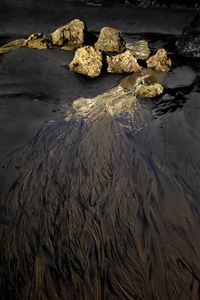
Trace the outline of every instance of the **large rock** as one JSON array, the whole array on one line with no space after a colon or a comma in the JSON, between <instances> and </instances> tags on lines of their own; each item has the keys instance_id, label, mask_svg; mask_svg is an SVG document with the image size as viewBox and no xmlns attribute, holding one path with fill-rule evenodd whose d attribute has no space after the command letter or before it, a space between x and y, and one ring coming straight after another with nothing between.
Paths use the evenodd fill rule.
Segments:
<instances>
[{"instance_id":1,"label":"large rock","mask_svg":"<svg viewBox=\"0 0 200 300\"><path fill-rule=\"evenodd\" d=\"M138 41L132 44L126 44L126 49L127 49L133 54L135 58L144 60L148 58L150 54L150 50L148 46L148 42L144 40L139 40L141 41Z\"/></svg>"},{"instance_id":2,"label":"large rock","mask_svg":"<svg viewBox=\"0 0 200 300\"><path fill-rule=\"evenodd\" d=\"M102 55L101 51L94 49L94 47L90 46L85 46L76 50L75 55L69 66L70 70L72 70L78 73L86 75L90 77L96 77L100 75L102 67Z\"/></svg>"},{"instance_id":3,"label":"large rock","mask_svg":"<svg viewBox=\"0 0 200 300\"><path fill-rule=\"evenodd\" d=\"M110 73L128 73L137 72L141 71L141 67L137 62L137 60L128 49L126 52L110 57L108 55L106 58L108 65L107 71Z\"/></svg>"},{"instance_id":4,"label":"large rock","mask_svg":"<svg viewBox=\"0 0 200 300\"><path fill-rule=\"evenodd\" d=\"M148 68L150 68L154 69L158 71L164 72L168 72L170 69L172 65L171 59L167 57L167 51L164 49L159 49L154 56L152 56L147 60L147 64Z\"/></svg>"},{"instance_id":5,"label":"large rock","mask_svg":"<svg viewBox=\"0 0 200 300\"><path fill-rule=\"evenodd\" d=\"M200 15L197 15L193 21L188 26L184 28L182 36L179 39L176 43L176 46L178 51L181 56L188 57L200 57Z\"/></svg>"},{"instance_id":6,"label":"large rock","mask_svg":"<svg viewBox=\"0 0 200 300\"><path fill-rule=\"evenodd\" d=\"M107 52L107 51L116 52L121 52L125 50L125 43L123 39L122 33L118 30L113 28L107 27L105 27L101 29L98 40L95 44L95 48L99 50Z\"/></svg>"},{"instance_id":7,"label":"large rock","mask_svg":"<svg viewBox=\"0 0 200 300\"><path fill-rule=\"evenodd\" d=\"M51 36L40 33L33 33L35 34L31 34L26 41L25 46L29 48L40 49L44 49L51 48L52 44Z\"/></svg>"},{"instance_id":8,"label":"large rock","mask_svg":"<svg viewBox=\"0 0 200 300\"><path fill-rule=\"evenodd\" d=\"M78 19L73 19L70 23L59 28L51 34L52 40L52 44L54 45L63 47L70 50L78 48L82 46L84 42L84 35L85 27L84 22Z\"/></svg>"}]
</instances>

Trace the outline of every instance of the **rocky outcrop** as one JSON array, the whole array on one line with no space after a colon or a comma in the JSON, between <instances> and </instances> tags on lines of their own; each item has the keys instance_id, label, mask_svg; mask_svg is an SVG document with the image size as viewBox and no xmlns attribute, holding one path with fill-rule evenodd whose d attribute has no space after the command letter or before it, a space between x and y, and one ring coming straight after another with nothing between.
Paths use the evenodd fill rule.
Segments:
<instances>
[{"instance_id":1,"label":"rocky outcrop","mask_svg":"<svg viewBox=\"0 0 200 300\"><path fill-rule=\"evenodd\" d=\"M110 73L128 73L137 72L141 71L141 68L137 62L137 60L128 49L127 51L126 51L122 53L111 57L107 56L106 61L107 59L108 66L107 71Z\"/></svg>"},{"instance_id":2,"label":"rocky outcrop","mask_svg":"<svg viewBox=\"0 0 200 300\"><path fill-rule=\"evenodd\" d=\"M176 43L176 46L178 51L181 56L188 57L200 57L200 15L197 15L193 21L188 26L184 28L182 36L179 39Z\"/></svg>"},{"instance_id":3,"label":"rocky outcrop","mask_svg":"<svg viewBox=\"0 0 200 300\"><path fill-rule=\"evenodd\" d=\"M57 46L64 47L64 49L68 49L70 50L75 49L82 46L84 42L84 35L85 27L84 22L78 19L74 19L68 24L61 27L54 31L51 35L52 40L52 44Z\"/></svg>"},{"instance_id":4,"label":"rocky outcrop","mask_svg":"<svg viewBox=\"0 0 200 300\"><path fill-rule=\"evenodd\" d=\"M152 98L157 96L163 93L163 89L164 90L162 85L158 83L154 83L154 84L147 85L147 84L142 85L137 91L136 93L138 97L139 96L147 98Z\"/></svg>"},{"instance_id":5,"label":"rocky outcrop","mask_svg":"<svg viewBox=\"0 0 200 300\"><path fill-rule=\"evenodd\" d=\"M30 35L28 39L26 41L25 46L29 48L40 49L45 49L50 48L52 47L52 43L51 36L45 34L39 33L35 33L31 35Z\"/></svg>"},{"instance_id":6,"label":"rocky outcrop","mask_svg":"<svg viewBox=\"0 0 200 300\"><path fill-rule=\"evenodd\" d=\"M107 52L107 51L116 52L121 52L125 50L125 43L123 39L122 33L118 30L113 28L107 27L103 27L100 32L99 37L97 41L94 46L95 46L96 49Z\"/></svg>"},{"instance_id":7,"label":"rocky outcrop","mask_svg":"<svg viewBox=\"0 0 200 300\"><path fill-rule=\"evenodd\" d=\"M159 49L156 53L156 54L152 56L147 60L147 64L148 68L151 68L158 71L164 72L168 72L170 69L172 65L171 59L167 57L167 51L164 49Z\"/></svg>"},{"instance_id":8,"label":"rocky outcrop","mask_svg":"<svg viewBox=\"0 0 200 300\"><path fill-rule=\"evenodd\" d=\"M94 47L90 46L85 46L76 50L75 55L69 66L70 70L72 70L78 73L86 75L90 77L96 77L100 75L103 64L102 63L102 55L101 51L94 49Z\"/></svg>"},{"instance_id":9,"label":"rocky outcrop","mask_svg":"<svg viewBox=\"0 0 200 300\"><path fill-rule=\"evenodd\" d=\"M126 49L128 49L133 55L136 59L140 59L144 60L148 58L150 54L150 50L148 46L148 42L144 40L140 40L132 44L126 44Z\"/></svg>"}]
</instances>

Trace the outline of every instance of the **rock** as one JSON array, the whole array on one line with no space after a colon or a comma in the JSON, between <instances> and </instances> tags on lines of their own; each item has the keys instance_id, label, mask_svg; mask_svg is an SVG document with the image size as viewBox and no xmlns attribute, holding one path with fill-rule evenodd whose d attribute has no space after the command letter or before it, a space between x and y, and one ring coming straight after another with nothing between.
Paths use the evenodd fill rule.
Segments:
<instances>
[{"instance_id":1,"label":"rock","mask_svg":"<svg viewBox=\"0 0 200 300\"><path fill-rule=\"evenodd\" d=\"M113 28L107 27L103 27L100 32L99 37L97 41L94 46L95 46L95 48L102 51L120 52L124 51L125 49L125 43L123 39L122 34L119 30Z\"/></svg>"},{"instance_id":2,"label":"rock","mask_svg":"<svg viewBox=\"0 0 200 300\"><path fill-rule=\"evenodd\" d=\"M59 28L51 34L52 40L52 44L58 46L63 46L64 48L65 49L70 50L78 48L82 46L84 42L84 35L85 27L84 22L78 19L74 19L69 23Z\"/></svg>"},{"instance_id":3,"label":"rock","mask_svg":"<svg viewBox=\"0 0 200 300\"><path fill-rule=\"evenodd\" d=\"M70 70L72 70L78 73L86 75L90 77L96 77L100 75L103 64L102 63L102 55L101 51L94 49L94 47L90 46L85 46L76 50L75 55L69 66Z\"/></svg>"},{"instance_id":4,"label":"rock","mask_svg":"<svg viewBox=\"0 0 200 300\"><path fill-rule=\"evenodd\" d=\"M31 35L30 35L28 39L26 41L25 46L29 48L40 49L44 49L51 48L52 44L51 37L48 35L47 35L40 33L35 33Z\"/></svg>"},{"instance_id":5,"label":"rock","mask_svg":"<svg viewBox=\"0 0 200 300\"><path fill-rule=\"evenodd\" d=\"M135 58L139 59L143 59L143 60L148 58L150 54L150 50L148 46L148 42L144 40L139 40L141 41L138 41L132 44L126 44L126 49L127 49L132 53Z\"/></svg>"},{"instance_id":6,"label":"rock","mask_svg":"<svg viewBox=\"0 0 200 300\"><path fill-rule=\"evenodd\" d=\"M15 40L3 45L3 46L0 47L0 54L4 54L17 49L20 48L24 47L26 43L26 40L24 39L17 39L19 40Z\"/></svg>"},{"instance_id":7,"label":"rock","mask_svg":"<svg viewBox=\"0 0 200 300\"><path fill-rule=\"evenodd\" d=\"M190 26L185 27L182 35L176 43L176 45L178 52L181 56L188 57L200 57L200 15L197 15L193 21L188 25Z\"/></svg>"},{"instance_id":8,"label":"rock","mask_svg":"<svg viewBox=\"0 0 200 300\"><path fill-rule=\"evenodd\" d=\"M145 84L140 87L137 91L136 93L138 97L139 96L144 97L151 98L155 97L163 93L163 87L162 85L158 83L154 83L154 84L147 85Z\"/></svg>"},{"instance_id":9,"label":"rock","mask_svg":"<svg viewBox=\"0 0 200 300\"><path fill-rule=\"evenodd\" d=\"M164 72L168 72L169 71L172 64L171 59L167 57L167 51L164 49L159 49L154 56L152 56L147 60L147 64L148 68L150 68L154 69L158 71Z\"/></svg>"},{"instance_id":10,"label":"rock","mask_svg":"<svg viewBox=\"0 0 200 300\"><path fill-rule=\"evenodd\" d=\"M137 59L133 56L129 50L125 51L125 52L111 57L107 56L106 58L108 65L107 71L110 73L127 73L138 72L142 69L137 62Z\"/></svg>"}]
</instances>

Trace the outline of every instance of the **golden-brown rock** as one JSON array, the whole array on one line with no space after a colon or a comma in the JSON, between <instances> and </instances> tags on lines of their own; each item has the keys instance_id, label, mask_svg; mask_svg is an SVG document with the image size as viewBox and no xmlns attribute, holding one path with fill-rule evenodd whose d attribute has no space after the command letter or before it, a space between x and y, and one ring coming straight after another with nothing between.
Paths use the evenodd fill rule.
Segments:
<instances>
[{"instance_id":1,"label":"golden-brown rock","mask_svg":"<svg viewBox=\"0 0 200 300\"><path fill-rule=\"evenodd\" d=\"M78 19L74 19L69 23L61 27L56 30L51 34L52 40L52 44L58 46L64 47L64 49L72 50L82 46L84 42L84 35L85 27L84 22Z\"/></svg>"},{"instance_id":2,"label":"golden-brown rock","mask_svg":"<svg viewBox=\"0 0 200 300\"><path fill-rule=\"evenodd\" d=\"M111 57L107 56L106 58L108 65L107 71L110 73L128 73L137 72L141 71L141 66L137 63L137 59L133 56L129 50L125 51L125 52Z\"/></svg>"},{"instance_id":3,"label":"golden-brown rock","mask_svg":"<svg viewBox=\"0 0 200 300\"><path fill-rule=\"evenodd\" d=\"M147 64L148 68L150 68L154 69L158 71L164 72L168 72L170 69L172 65L171 59L167 56L167 52L166 50L162 48L163 49L159 49L154 56L152 56L147 60Z\"/></svg>"},{"instance_id":4,"label":"golden-brown rock","mask_svg":"<svg viewBox=\"0 0 200 300\"><path fill-rule=\"evenodd\" d=\"M26 43L26 40L24 39L20 39L12 41L8 43L7 43L0 47L0 54L4 54L17 49L24 47Z\"/></svg>"},{"instance_id":5,"label":"golden-brown rock","mask_svg":"<svg viewBox=\"0 0 200 300\"><path fill-rule=\"evenodd\" d=\"M85 46L76 50L75 55L69 66L70 70L72 70L78 73L86 75L90 77L96 77L100 75L102 67L102 55L101 51L94 49L94 47L90 46Z\"/></svg>"},{"instance_id":6,"label":"golden-brown rock","mask_svg":"<svg viewBox=\"0 0 200 300\"><path fill-rule=\"evenodd\" d=\"M25 46L29 48L40 49L44 49L51 48L52 43L51 38L49 35L47 35L40 33L33 33L35 34L31 34L26 41Z\"/></svg>"},{"instance_id":7,"label":"golden-brown rock","mask_svg":"<svg viewBox=\"0 0 200 300\"><path fill-rule=\"evenodd\" d=\"M103 27L100 32L98 40L95 44L95 48L102 51L121 52L125 50L125 43L123 39L122 33L118 30L113 28L107 27Z\"/></svg>"},{"instance_id":8,"label":"golden-brown rock","mask_svg":"<svg viewBox=\"0 0 200 300\"><path fill-rule=\"evenodd\" d=\"M158 83L154 83L154 84L147 85L145 84L143 85L137 90L136 95L139 96L150 98L156 97L157 96L163 93L163 87L162 85Z\"/></svg>"},{"instance_id":9,"label":"golden-brown rock","mask_svg":"<svg viewBox=\"0 0 200 300\"><path fill-rule=\"evenodd\" d=\"M139 40L141 41L138 41L132 44L126 44L126 49L128 50L133 54L135 58L139 59L143 59L143 60L148 58L150 54L150 50L148 46L148 42L144 40Z\"/></svg>"}]
</instances>

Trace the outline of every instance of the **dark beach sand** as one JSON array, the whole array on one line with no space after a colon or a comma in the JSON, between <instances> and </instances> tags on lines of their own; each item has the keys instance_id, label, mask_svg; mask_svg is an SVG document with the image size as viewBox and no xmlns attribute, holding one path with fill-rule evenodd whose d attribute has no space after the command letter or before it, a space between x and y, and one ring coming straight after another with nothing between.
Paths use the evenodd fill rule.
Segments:
<instances>
[{"instance_id":1,"label":"dark beach sand","mask_svg":"<svg viewBox=\"0 0 200 300\"><path fill-rule=\"evenodd\" d=\"M48 32L76 17L82 18L87 22L89 29L96 32L104 25L116 26L125 32L127 41L143 38L148 38L152 51L161 46L168 47L176 66L164 80L166 94L154 101L138 100L134 109L122 114L118 113L110 114L102 104L89 108L83 104L77 114L71 108L73 101L81 96L85 98L95 97L116 85L123 76L103 74L100 78L90 80L68 71L66 67L74 53L55 50L44 51L25 49L20 49L0 57L0 209L0 277L1 299L95 299L196 300L200 299L200 152L200 89L199 82L200 62L177 59L169 45L181 32L184 25L190 22L196 12L183 10L120 8L86 8L69 5L61 9L52 4L47 10L38 6L26 7L7 5L1 3L0 43L24 36L36 31Z\"/></svg>"}]
</instances>

